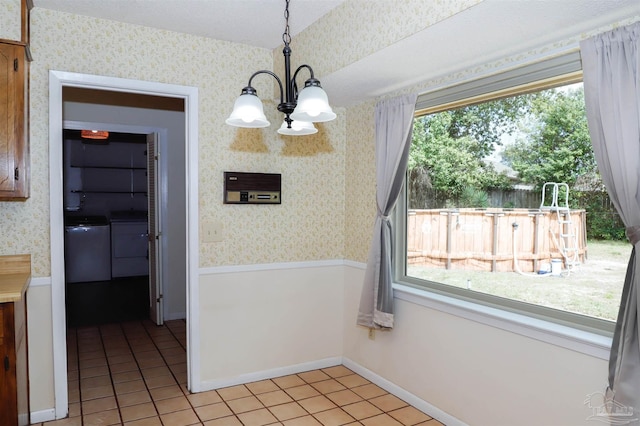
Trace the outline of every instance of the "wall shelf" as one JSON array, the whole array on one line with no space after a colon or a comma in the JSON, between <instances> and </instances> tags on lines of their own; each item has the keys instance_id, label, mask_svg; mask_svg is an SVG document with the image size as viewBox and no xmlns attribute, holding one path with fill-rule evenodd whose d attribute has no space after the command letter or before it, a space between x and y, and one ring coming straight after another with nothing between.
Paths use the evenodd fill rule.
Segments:
<instances>
[{"instance_id":1,"label":"wall shelf","mask_svg":"<svg viewBox=\"0 0 640 426\"><path fill-rule=\"evenodd\" d=\"M86 193L97 194L142 194L147 195L147 191L116 191L96 190L72 190L71 193L75 193L82 194Z\"/></svg>"},{"instance_id":2,"label":"wall shelf","mask_svg":"<svg viewBox=\"0 0 640 426\"><path fill-rule=\"evenodd\" d=\"M146 210L148 202L148 185L146 144L119 142L112 142L102 145L88 144L79 139L66 138L65 143L64 155L65 163L65 209L71 211L99 211L103 212L123 210Z\"/></svg>"},{"instance_id":3,"label":"wall shelf","mask_svg":"<svg viewBox=\"0 0 640 426\"><path fill-rule=\"evenodd\" d=\"M126 166L78 166L72 165L71 168L76 169L99 169L120 170L144 170L148 169L146 167Z\"/></svg>"}]
</instances>

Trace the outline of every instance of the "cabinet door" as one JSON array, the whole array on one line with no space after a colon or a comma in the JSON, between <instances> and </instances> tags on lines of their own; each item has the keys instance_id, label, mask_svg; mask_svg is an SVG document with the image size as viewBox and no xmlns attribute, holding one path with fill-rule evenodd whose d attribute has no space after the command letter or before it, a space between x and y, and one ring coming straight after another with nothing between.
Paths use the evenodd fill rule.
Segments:
<instances>
[{"instance_id":1,"label":"cabinet door","mask_svg":"<svg viewBox=\"0 0 640 426\"><path fill-rule=\"evenodd\" d=\"M148 246L148 241L147 222L126 222L118 223L116 222L111 224L111 247L112 277L142 276L149 274Z\"/></svg>"},{"instance_id":2,"label":"cabinet door","mask_svg":"<svg viewBox=\"0 0 640 426\"><path fill-rule=\"evenodd\" d=\"M29 182L27 136L26 92L26 72L25 47L18 45L0 43L0 199L23 199L29 197Z\"/></svg>"},{"instance_id":3,"label":"cabinet door","mask_svg":"<svg viewBox=\"0 0 640 426\"><path fill-rule=\"evenodd\" d=\"M14 319L12 303L4 303L0 305L0 375L2 386L0 386L0 424L5 425L17 425L18 414L16 393L17 389L15 362Z\"/></svg>"}]
</instances>

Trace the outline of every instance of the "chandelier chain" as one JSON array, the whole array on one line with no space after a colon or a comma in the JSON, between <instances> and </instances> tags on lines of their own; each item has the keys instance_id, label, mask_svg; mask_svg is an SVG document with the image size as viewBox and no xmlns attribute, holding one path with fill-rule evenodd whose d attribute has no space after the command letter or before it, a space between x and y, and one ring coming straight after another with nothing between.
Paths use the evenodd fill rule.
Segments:
<instances>
[{"instance_id":1,"label":"chandelier chain","mask_svg":"<svg viewBox=\"0 0 640 426\"><path fill-rule=\"evenodd\" d=\"M276 109L285 115L283 123L277 133L285 135L307 135L317 133L317 129L311 123L329 121L335 119L336 115L328 103L327 96L320 84L319 80L315 79L312 68L305 64L299 66L292 75L291 68L291 37L289 23L289 10L290 0L285 0L286 5L284 10L285 26L282 38L284 45L282 52L284 57L285 78L282 80L273 72L265 69L254 72L249 79L247 86L243 88L241 94L236 100L233 111L225 123L233 126L249 128L259 128L271 126L263 111L263 106L252 83L254 77L263 74L271 75L277 82L280 95L280 102ZM304 88L299 91L296 82L296 78L301 70L308 70L310 76L305 82Z\"/></svg>"},{"instance_id":2,"label":"chandelier chain","mask_svg":"<svg viewBox=\"0 0 640 426\"><path fill-rule=\"evenodd\" d=\"M286 5L284 13L285 21L285 30L283 34L282 39L285 45L289 45L291 43L291 39L289 25L289 4L290 0L286 0Z\"/></svg>"}]
</instances>

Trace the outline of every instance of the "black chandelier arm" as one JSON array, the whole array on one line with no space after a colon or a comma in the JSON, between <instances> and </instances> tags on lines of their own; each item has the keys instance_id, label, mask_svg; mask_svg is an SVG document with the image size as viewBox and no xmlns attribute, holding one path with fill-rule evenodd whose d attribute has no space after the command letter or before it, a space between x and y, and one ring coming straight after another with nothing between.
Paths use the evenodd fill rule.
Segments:
<instances>
[{"instance_id":1,"label":"black chandelier arm","mask_svg":"<svg viewBox=\"0 0 640 426\"><path fill-rule=\"evenodd\" d=\"M304 68L308 69L310 73L310 77L311 79L315 79L313 70L309 65L303 64L304 65L300 65L296 70L294 74L293 79L295 81L297 76L300 71Z\"/></svg>"},{"instance_id":2,"label":"black chandelier arm","mask_svg":"<svg viewBox=\"0 0 640 426\"><path fill-rule=\"evenodd\" d=\"M247 87L253 88L251 83L252 83L253 78L260 74L266 74L270 75L275 78L278 84L280 91L280 103L281 105L284 101L284 95L283 86L281 81L279 77L274 73L270 71L266 70L260 70L251 75ZM252 90L255 92L255 89Z\"/></svg>"},{"instance_id":3,"label":"black chandelier arm","mask_svg":"<svg viewBox=\"0 0 640 426\"><path fill-rule=\"evenodd\" d=\"M309 65L303 64L298 67L293 76L292 81L292 85L294 93L294 97L296 100L299 92L297 85L296 79L299 72L304 68L308 69L310 76L305 82L303 88L308 86L312 86L321 87L320 81L315 78L313 70Z\"/></svg>"}]
</instances>

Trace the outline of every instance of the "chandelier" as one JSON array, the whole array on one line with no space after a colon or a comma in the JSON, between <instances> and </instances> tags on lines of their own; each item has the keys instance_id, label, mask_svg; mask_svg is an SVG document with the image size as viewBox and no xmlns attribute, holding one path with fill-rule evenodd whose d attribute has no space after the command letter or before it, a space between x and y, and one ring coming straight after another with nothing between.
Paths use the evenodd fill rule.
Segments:
<instances>
[{"instance_id":1,"label":"chandelier","mask_svg":"<svg viewBox=\"0 0 640 426\"><path fill-rule=\"evenodd\" d=\"M277 81L280 91L280 102L276 108L286 116L277 132L284 135L309 135L317 132L313 122L324 122L334 120L336 116L328 102L327 94L322 88L319 80L315 78L312 68L305 64L298 67L292 77L290 60L291 52L290 44L291 40L289 29L289 0L286 0L285 13L285 28L282 38L284 45L283 51L285 70L285 78L284 91L282 82L276 74L267 70L261 70L254 73L250 78L247 86L243 88L240 96L236 99L232 113L226 120L226 124L238 127L251 128L269 127L270 123L265 116L262 103L258 97L256 89L251 85L254 77L260 74L267 74L273 76ZM305 68L310 72L310 78L305 81L304 88L299 91L296 82L296 78L299 72Z\"/></svg>"}]
</instances>

